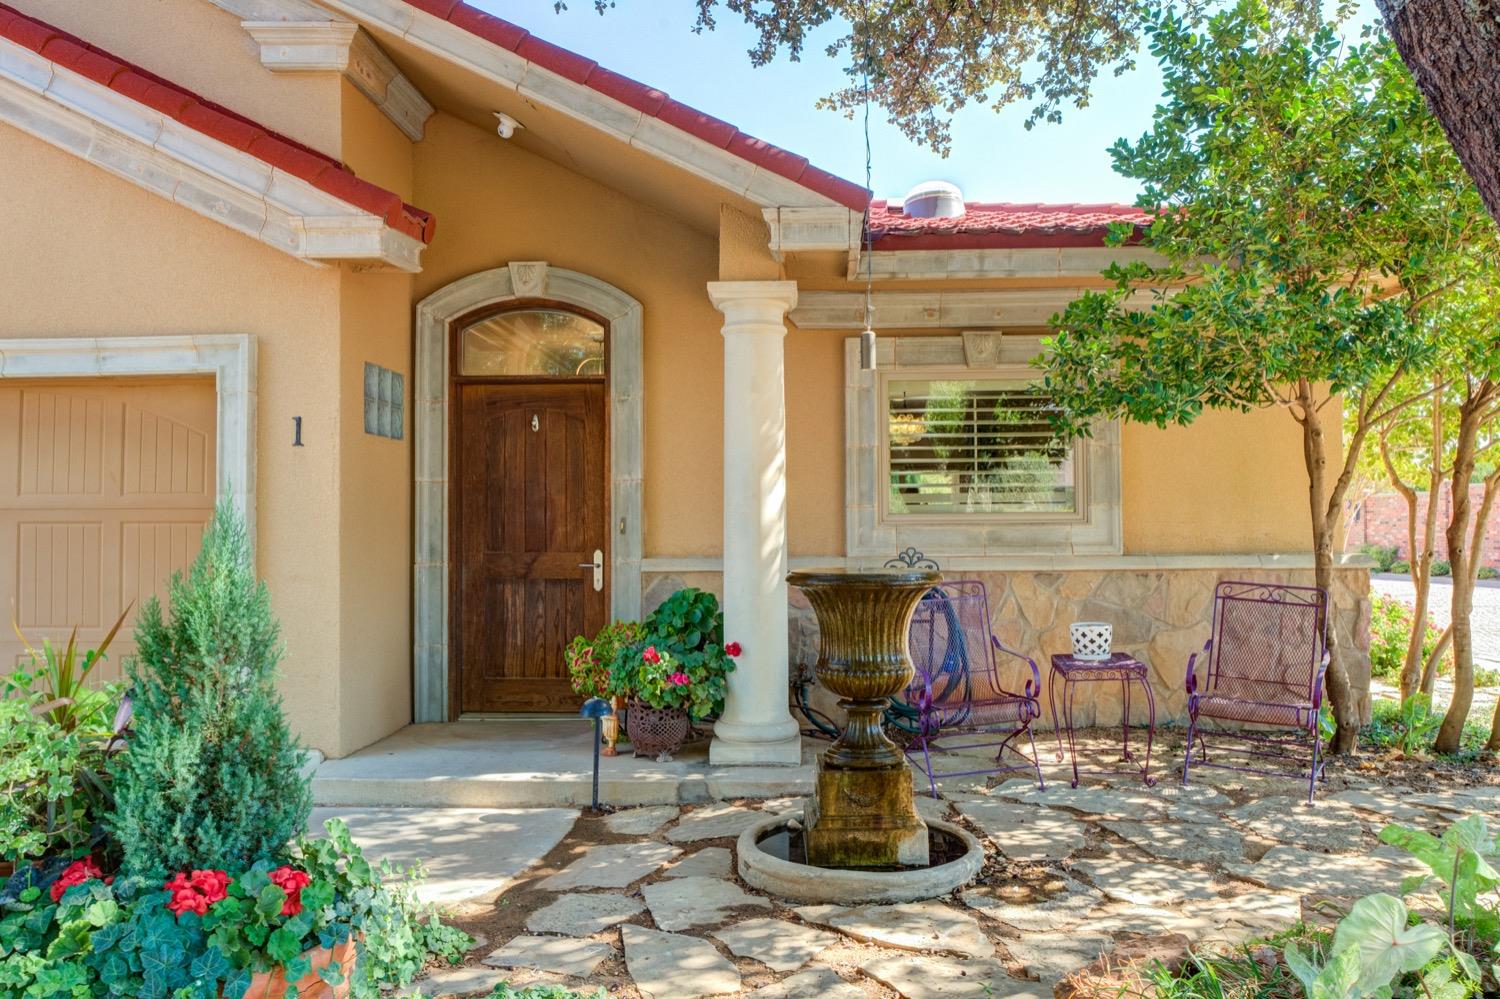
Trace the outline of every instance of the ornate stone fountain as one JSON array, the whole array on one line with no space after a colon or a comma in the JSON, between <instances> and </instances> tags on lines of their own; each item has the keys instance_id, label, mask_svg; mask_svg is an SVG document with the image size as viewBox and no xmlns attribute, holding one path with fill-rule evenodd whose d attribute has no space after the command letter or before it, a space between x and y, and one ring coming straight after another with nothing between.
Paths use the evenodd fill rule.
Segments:
<instances>
[{"instance_id":1,"label":"ornate stone fountain","mask_svg":"<svg viewBox=\"0 0 1500 999\"><path fill-rule=\"evenodd\" d=\"M840 699L848 717L842 734L818 760L816 790L803 818L807 860L816 867L873 868L928 864L928 828L915 811L912 775L901 750L883 732L882 717L891 696L902 692L912 679L913 669L907 650L907 631L918 602L941 578L937 572L916 570L878 573L793 572L787 581L805 593L819 621L821 644L816 670L819 680Z\"/></svg>"},{"instance_id":2,"label":"ornate stone fountain","mask_svg":"<svg viewBox=\"0 0 1500 999\"><path fill-rule=\"evenodd\" d=\"M907 649L907 632L917 604L941 577L930 571L834 572L812 571L791 573L787 581L805 592L819 620L821 643L817 672L820 681L839 697L848 718L843 733L819 758L814 796L803 810L770 818L743 832L737 843L737 870L749 885L784 897L819 902L900 902L929 898L949 892L975 878L983 863L983 848L967 830L943 821L924 823L915 810L912 773L900 748L885 735L881 720L890 697L905 689L914 673ZM931 856L936 847L944 856Z\"/></svg>"}]
</instances>

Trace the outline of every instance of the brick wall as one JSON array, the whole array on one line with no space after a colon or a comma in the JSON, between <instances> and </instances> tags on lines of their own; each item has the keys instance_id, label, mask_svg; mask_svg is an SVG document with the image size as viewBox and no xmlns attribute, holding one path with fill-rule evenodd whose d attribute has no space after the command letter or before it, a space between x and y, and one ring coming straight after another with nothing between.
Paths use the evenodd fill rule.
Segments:
<instances>
[{"instance_id":1,"label":"brick wall","mask_svg":"<svg viewBox=\"0 0 1500 999\"><path fill-rule=\"evenodd\" d=\"M1402 558L1409 558L1407 528L1408 508L1402 496L1393 492L1372 495L1350 513L1346 534L1346 551L1356 551L1365 544L1397 548ZM1500 566L1500 503L1496 504L1489 521L1483 546L1481 565ZM1445 527L1452 510L1452 492L1446 484L1438 497L1438 525L1435 549L1438 558L1447 559ZM1471 516L1477 509L1483 494L1483 485L1473 484L1470 488ZM1428 495L1421 492L1418 496L1419 530L1427 509Z\"/></svg>"}]
</instances>

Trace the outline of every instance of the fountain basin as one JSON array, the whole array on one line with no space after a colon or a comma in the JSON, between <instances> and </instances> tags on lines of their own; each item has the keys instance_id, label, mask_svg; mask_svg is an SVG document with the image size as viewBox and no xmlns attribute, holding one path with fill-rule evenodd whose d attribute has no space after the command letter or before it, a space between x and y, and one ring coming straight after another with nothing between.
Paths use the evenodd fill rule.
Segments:
<instances>
[{"instance_id":1,"label":"fountain basin","mask_svg":"<svg viewBox=\"0 0 1500 999\"><path fill-rule=\"evenodd\" d=\"M913 902L940 896L971 882L980 872L984 858L983 846L970 832L945 821L927 821L928 828L961 843L965 852L958 859L935 865L899 870L823 868L782 859L761 848L761 841L786 827L791 820L802 821L801 810L767 818L742 832L736 844L737 867L740 877L751 887L781 897L807 902L844 904Z\"/></svg>"}]
</instances>

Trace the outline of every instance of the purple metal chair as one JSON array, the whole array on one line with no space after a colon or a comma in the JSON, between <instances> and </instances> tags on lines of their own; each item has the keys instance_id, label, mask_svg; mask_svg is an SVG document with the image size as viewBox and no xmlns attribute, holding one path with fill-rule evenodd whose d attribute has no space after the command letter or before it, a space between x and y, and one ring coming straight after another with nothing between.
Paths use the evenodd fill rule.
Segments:
<instances>
[{"instance_id":1,"label":"purple metal chair","mask_svg":"<svg viewBox=\"0 0 1500 999\"><path fill-rule=\"evenodd\" d=\"M1030 769L1036 776L1039 788L1045 789L1029 725L1041 714L1039 669L1033 659L1003 647L991 632L986 590L982 581L956 581L940 583L920 602L909 629L909 650L915 669L914 679L887 718L909 735L906 755L928 775L931 795L937 798L936 779ZM997 747L995 763L1000 764L1007 749L1023 760L1020 764L965 771L935 772L931 753ZM946 737L957 734L1002 735L998 741L947 744ZM1019 674L1025 683L1020 693L1006 688L1003 667ZM1024 734L1032 749L1029 758L1014 742Z\"/></svg>"},{"instance_id":2,"label":"purple metal chair","mask_svg":"<svg viewBox=\"0 0 1500 999\"><path fill-rule=\"evenodd\" d=\"M1201 651L1190 656L1185 676L1190 720L1183 772L1185 786L1193 763L1250 773L1288 777L1287 769L1268 769L1209 762L1204 720L1253 725L1253 731L1212 732L1244 743L1234 751L1259 759L1294 761L1299 764L1310 753L1306 774L1310 804L1322 772L1320 716L1324 677L1329 661L1326 640L1328 596L1322 588L1224 580L1216 586L1211 635ZM1288 736L1269 735L1264 729L1290 729Z\"/></svg>"}]
</instances>

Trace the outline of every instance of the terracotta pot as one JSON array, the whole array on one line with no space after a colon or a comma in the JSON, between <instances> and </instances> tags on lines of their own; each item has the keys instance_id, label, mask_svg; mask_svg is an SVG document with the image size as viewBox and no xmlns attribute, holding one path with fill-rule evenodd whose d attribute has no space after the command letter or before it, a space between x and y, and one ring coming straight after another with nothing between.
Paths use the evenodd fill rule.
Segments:
<instances>
[{"instance_id":1,"label":"terracotta pot","mask_svg":"<svg viewBox=\"0 0 1500 999\"><path fill-rule=\"evenodd\" d=\"M351 938L331 949L321 947L308 953L313 963L313 970L295 983L297 999L345 999L349 993L349 979L354 969L355 941ZM248 989L244 994L244 999L282 999L289 984L281 967L253 975ZM319 977L317 969L326 967L336 960L345 978L339 986L330 986Z\"/></svg>"},{"instance_id":2,"label":"terracotta pot","mask_svg":"<svg viewBox=\"0 0 1500 999\"><path fill-rule=\"evenodd\" d=\"M15 870L13 863L5 861L0 861L0 881L6 880L13 875Z\"/></svg>"},{"instance_id":3,"label":"terracotta pot","mask_svg":"<svg viewBox=\"0 0 1500 999\"><path fill-rule=\"evenodd\" d=\"M686 711L679 708L654 708L632 697L628 703L627 730L637 758L643 756L665 761L682 746L690 731L690 719Z\"/></svg>"}]
</instances>

